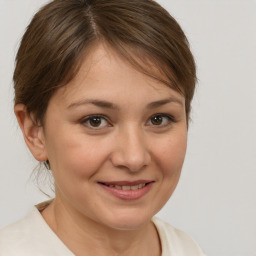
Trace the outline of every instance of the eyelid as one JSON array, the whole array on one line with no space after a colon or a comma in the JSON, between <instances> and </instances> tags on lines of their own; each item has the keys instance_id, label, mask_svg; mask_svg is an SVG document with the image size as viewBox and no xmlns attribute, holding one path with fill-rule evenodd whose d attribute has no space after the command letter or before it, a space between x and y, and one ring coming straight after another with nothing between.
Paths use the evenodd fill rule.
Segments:
<instances>
[{"instance_id":1,"label":"eyelid","mask_svg":"<svg viewBox=\"0 0 256 256\"><path fill-rule=\"evenodd\" d=\"M172 124L176 122L175 117L174 119L173 115L168 114L164 113L158 113L153 115L148 119L147 123L150 122L153 117L160 116L164 118L168 118L168 120L169 120L167 124L161 125L163 124L157 125L151 124L148 126L153 126L157 128L160 128L165 127Z\"/></svg>"},{"instance_id":2,"label":"eyelid","mask_svg":"<svg viewBox=\"0 0 256 256\"><path fill-rule=\"evenodd\" d=\"M111 122L109 121L108 117L105 116L101 114L93 114L82 118L79 122L83 125L90 129L97 130L107 127L111 126ZM107 125L105 125L102 127L95 127L88 125L90 124L85 124L91 119L96 117L99 118L100 118L106 121L107 123Z\"/></svg>"},{"instance_id":3,"label":"eyelid","mask_svg":"<svg viewBox=\"0 0 256 256\"><path fill-rule=\"evenodd\" d=\"M110 122L109 118L102 114L93 114L84 117L80 119L79 123L80 123L86 127L93 130L99 130L107 127L111 127L112 125L111 120ZM173 115L168 114L164 113L157 113L151 116L150 116L146 123L146 126L152 126L155 128L162 128L171 125L176 122L176 120ZM90 119L95 118L95 117L103 119L106 123L107 124L99 127L94 127L87 123ZM155 116L159 116L163 118L167 118L168 119L167 124L160 124L158 125L150 124L152 118L157 117Z\"/></svg>"}]
</instances>

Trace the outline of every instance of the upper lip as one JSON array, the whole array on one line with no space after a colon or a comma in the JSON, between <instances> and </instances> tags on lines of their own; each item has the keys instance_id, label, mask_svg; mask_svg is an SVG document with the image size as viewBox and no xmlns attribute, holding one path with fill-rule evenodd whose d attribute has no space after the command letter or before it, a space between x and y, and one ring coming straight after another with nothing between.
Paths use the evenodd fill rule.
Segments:
<instances>
[{"instance_id":1,"label":"upper lip","mask_svg":"<svg viewBox=\"0 0 256 256\"><path fill-rule=\"evenodd\" d=\"M141 184L145 184L155 182L152 180L137 180L135 181L109 181L107 182L103 181L99 181L97 182L103 184L107 185L111 185L124 186L135 186Z\"/></svg>"}]
</instances>

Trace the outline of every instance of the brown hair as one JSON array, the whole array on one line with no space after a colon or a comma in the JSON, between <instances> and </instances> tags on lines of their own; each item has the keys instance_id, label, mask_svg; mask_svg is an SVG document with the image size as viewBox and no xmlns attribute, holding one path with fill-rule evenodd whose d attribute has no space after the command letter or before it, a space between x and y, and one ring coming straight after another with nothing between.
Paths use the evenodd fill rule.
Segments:
<instances>
[{"instance_id":1,"label":"brown hair","mask_svg":"<svg viewBox=\"0 0 256 256\"><path fill-rule=\"evenodd\" d=\"M160 81L182 93L185 97L187 118L189 115L191 102L194 92L196 80L196 72L195 63L186 37L179 25L169 13L158 4L151 0L54 0L45 6L34 16L23 37L16 58L16 66L14 74L15 104L21 103L26 106L28 113L33 113L37 122L43 125L43 120L50 98L59 87L64 86L76 75L82 60L91 47L98 42L105 42L140 71ZM152 70L145 64L145 59L155 66L162 75L152 74Z\"/></svg>"}]
</instances>

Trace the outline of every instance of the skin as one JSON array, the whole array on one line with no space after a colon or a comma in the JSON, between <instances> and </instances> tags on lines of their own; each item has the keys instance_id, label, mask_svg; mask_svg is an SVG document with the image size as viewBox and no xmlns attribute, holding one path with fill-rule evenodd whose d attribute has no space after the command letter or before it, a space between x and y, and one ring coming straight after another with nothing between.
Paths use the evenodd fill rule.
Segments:
<instances>
[{"instance_id":1,"label":"skin","mask_svg":"<svg viewBox=\"0 0 256 256\"><path fill-rule=\"evenodd\" d=\"M55 179L56 191L56 198L41 214L51 228L75 255L156 255L161 255L161 247L157 231L153 224L151 219L164 205L173 193L179 179L186 151L187 137L187 127L184 97L170 88L136 70L111 49L103 45L98 45L83 62L78 74L68 85L59 89L50 100L45 117L44 127L38 126L33 121L33 115L28 115L25 106L20 104L15 106L15 112L29 149L37 160L44 161L49 160ZM119 198L105 190L98 182L132 181L149 180L151 184L150 188L146 194L135 200L126 200ZM98 115L96 126L90 115Z\"/></svg>"}]
</instances>

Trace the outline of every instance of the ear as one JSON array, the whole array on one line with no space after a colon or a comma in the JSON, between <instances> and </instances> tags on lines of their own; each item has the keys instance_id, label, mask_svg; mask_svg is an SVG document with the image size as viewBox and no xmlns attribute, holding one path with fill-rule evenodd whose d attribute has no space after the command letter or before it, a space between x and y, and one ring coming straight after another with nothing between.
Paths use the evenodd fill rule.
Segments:
<instances>
[{"instance_id":1,"label":"ear","mask_svg":"<svg viewBox=\"0 0 256 256\"><path fill-rule=\"evenodd\" d=\"M17 120L22 131L24 138L25 141L32 154L38 161L43 162L47 160L47 155L45 147L45 139L44 134L43 127L36 123L34 119L32 114L28 114L25 105L21 104L17 104L16 106L15 104L14 110Z\"/></svg>"}]
</instances>

